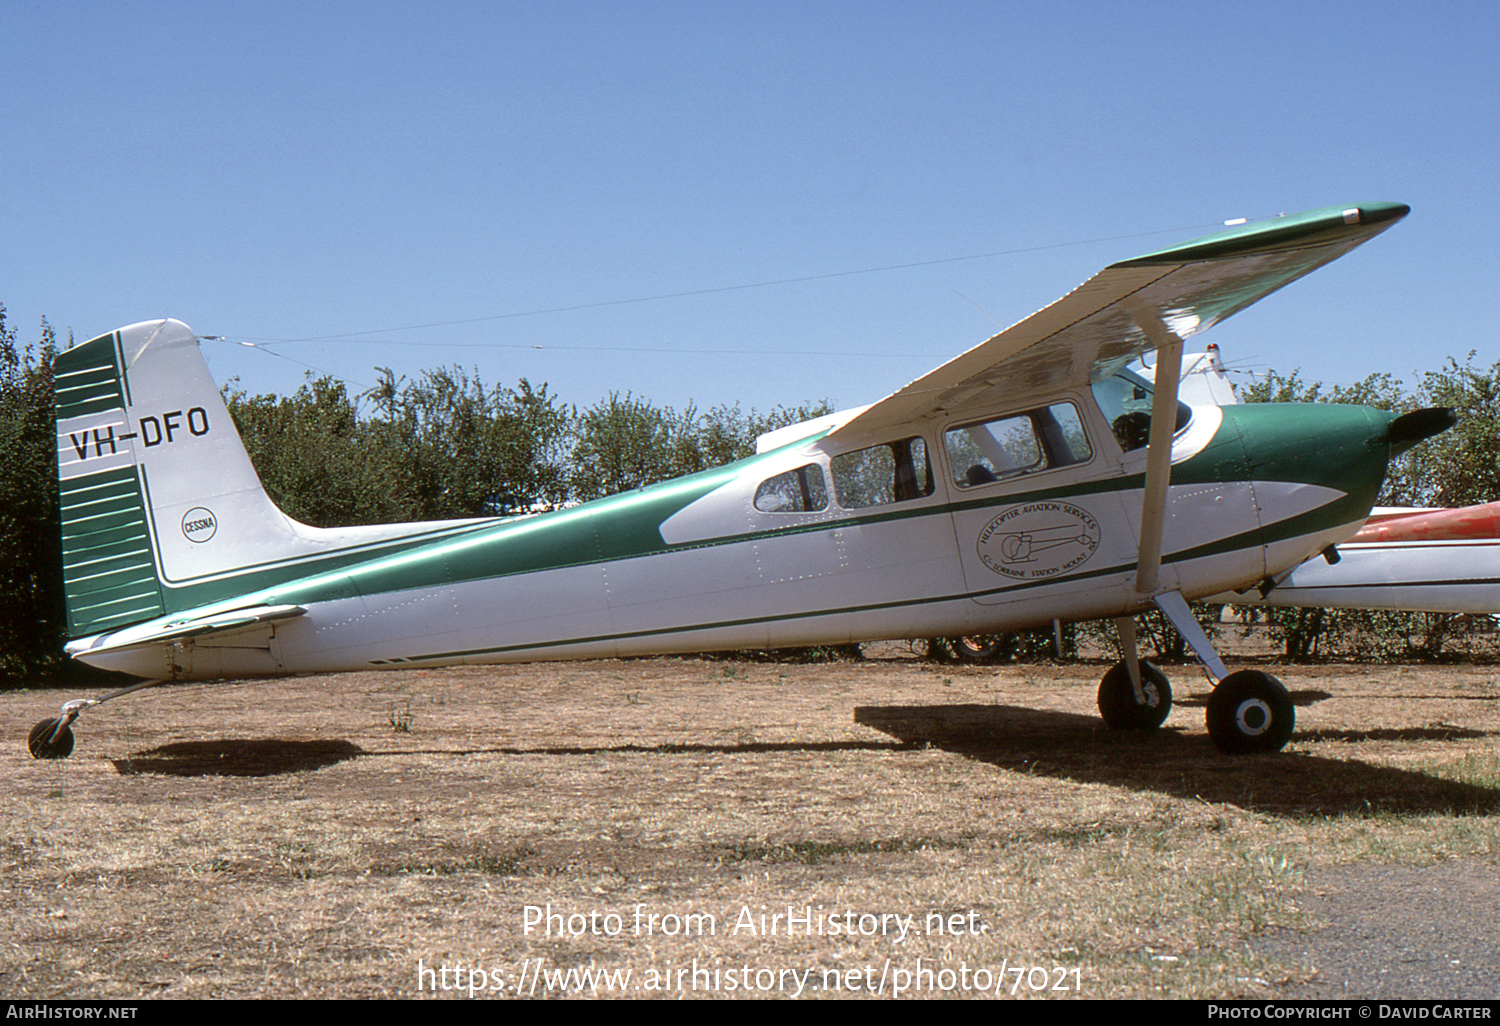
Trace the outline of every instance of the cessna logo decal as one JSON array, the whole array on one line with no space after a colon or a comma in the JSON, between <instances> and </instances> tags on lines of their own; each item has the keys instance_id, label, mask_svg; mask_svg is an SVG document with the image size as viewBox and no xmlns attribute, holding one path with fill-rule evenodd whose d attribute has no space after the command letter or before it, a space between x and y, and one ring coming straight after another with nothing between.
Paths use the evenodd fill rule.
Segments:
<instances>
[{"instance_id":1,"label":"cessna logo decal","mask_svg":"<svg viewBox=\"0 0 1500 1026\"><path fill-rule=\"evenodd\" d=\"M199 543L206 542L213 537L217 529L217 522L212 511L202 507L194 507L183 516L182 527L183 534L189 541Z\"/></svg>"},{"instance_id":2,"label":"cessna logo decal","mask_svg":"<svg viewBox=\"0 0 1500 1026\"><path fill-rule=\"evenodd\" d=\"M979 534L977 548L980 559L992 571L1016 579L1041 579L1065 572L1087 561L1097 548L1100 536L1098 521L1086 511L1070 504L1056 501L1042 501L1012 507L994 518Z\"/></svg>"}]
</instances>

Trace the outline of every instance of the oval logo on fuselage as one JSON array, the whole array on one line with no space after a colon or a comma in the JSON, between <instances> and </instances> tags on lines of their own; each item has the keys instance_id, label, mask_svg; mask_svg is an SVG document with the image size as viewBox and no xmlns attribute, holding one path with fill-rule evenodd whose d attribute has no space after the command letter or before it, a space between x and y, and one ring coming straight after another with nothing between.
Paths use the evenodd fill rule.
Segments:
<instances>
[{"instance_id":1,"label":"oval logo on fuselage","mask_svg":"<svg viewBox=\"0 0 1500 1026\"><path fill-rule=\"evenodd\" d=\"M181 526L184 535L190 542L201 543L210 540L217 531L217 522L212 511L202 507L197 507L190 510L184 515Z\"/></svg>"},{"instance_id":2,"label":"oval logo on fuselage","mask_svg":"<svg viewBox=\"0 0 1500 1026\"><path fill-rule=\"evenodd\" d=\"M1098 547L1101 532L1096 518L1081 508L1060 501L1040 501L1011 507L991 520L978 536L977 549L980 560L992 571L1014 579L1034 580L1053 576L1071 570L1089 559Z\"/></svg>"}]
</instances>

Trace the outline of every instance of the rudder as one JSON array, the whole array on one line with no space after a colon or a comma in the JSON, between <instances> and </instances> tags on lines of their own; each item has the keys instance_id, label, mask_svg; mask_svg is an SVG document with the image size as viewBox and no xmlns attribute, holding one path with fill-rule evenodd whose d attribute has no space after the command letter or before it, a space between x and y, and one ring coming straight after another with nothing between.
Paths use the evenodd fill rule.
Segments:
<instances>
[{"instance_id":1,"label":"rudder","mask_svg":"<svg viewBox=\"0 0 1500 1026\"><path fill-rule=\"evenodd\" d=\"M137 470L129 443L119 331L60 353L54 363L64 587L70 636L75 637L150 618L165 613Z\"/></svg>"}]
</instances>

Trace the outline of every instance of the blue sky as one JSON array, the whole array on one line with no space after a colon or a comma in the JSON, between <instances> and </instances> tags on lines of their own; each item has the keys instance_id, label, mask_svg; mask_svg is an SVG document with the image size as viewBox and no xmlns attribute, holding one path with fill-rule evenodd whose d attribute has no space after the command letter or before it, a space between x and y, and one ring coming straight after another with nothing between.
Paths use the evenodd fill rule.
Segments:
<instances>
[{"instance_id":1,"label":"blue sky","mask_svg":"<svg viewBox=\"0 0 1500 1026\"><path fill-rule=\"evenodd\" d=\"M43 316L81 341L132 321L170 315L228 341L203 343L215 375L253 392L291 392L309 368L367 388L382 365L403 374L458 363L492 384L526 378L584 406L617 389L670 405L770 407L826 398L841 408L871 402L1068 291L1106 264L1206 233L1225 220L1377 199L1410 203L1412 216L1368 245L1206 334L1235 366L1345 384L1382 370L1407 380L1476 349L1485 366L1500 358L1493 322L1500 248L1486 212L1500 155L1500 3L1138 2L701 2L29 3L1 0L0 123L9 152L0 175L0 301L25 339Z\"/></svg>"}]
</instances>

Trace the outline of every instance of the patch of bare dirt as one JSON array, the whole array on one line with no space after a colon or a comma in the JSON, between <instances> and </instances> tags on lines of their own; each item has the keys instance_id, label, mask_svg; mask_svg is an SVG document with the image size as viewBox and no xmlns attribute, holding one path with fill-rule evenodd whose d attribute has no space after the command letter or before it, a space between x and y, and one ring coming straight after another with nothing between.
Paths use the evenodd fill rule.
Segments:
<instances>
[{"instance_id":1,"label":"patch of bare dirt","mask_svg":"<svg viewBox=\"0 0 1500 1026\"><path fill-rule=\"evenodd\" d=\"M893 647L862 663L792 664L662 659L336 675L274 682L154 688L85 714L72 760L36 763L25 754L24 731L72 694L10 692L4 765L0 982L12 997L710 996L1085 996L1266 997L1302 994L1322 970L1296 947L1258 947L1259 938L1314 936L1335 914L1316 900L1322 874L1372 867L1493 866L1500 855L1500 669L1485 666L1277 668L1298 701L1298 731L1282 754L1229 759L1209 744L1202 721L1207 684L1194 669L1168 668L1179 701L1164 730L1147 735L1107 732L1093 703L1102 665L967 666L926 664Z\"/></svg>"}]
</instances>

